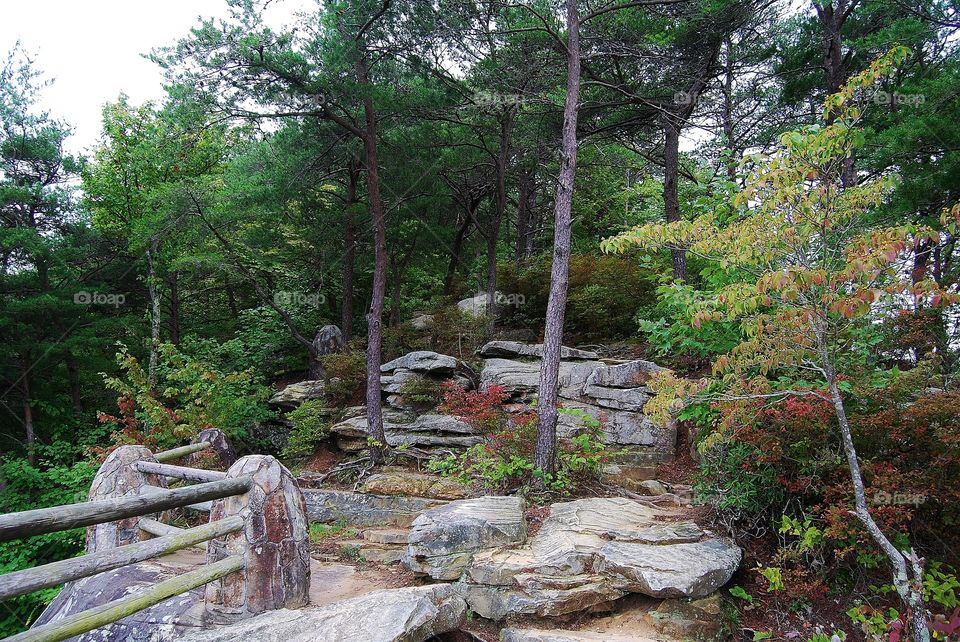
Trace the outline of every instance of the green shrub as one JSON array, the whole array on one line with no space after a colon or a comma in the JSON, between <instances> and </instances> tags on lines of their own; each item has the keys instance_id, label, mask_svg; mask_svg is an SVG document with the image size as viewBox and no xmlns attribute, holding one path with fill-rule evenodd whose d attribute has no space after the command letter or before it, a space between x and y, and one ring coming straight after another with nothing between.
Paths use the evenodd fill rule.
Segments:
<instances>
[{"instance_id":1,"label":"green shrub","mask_svg":"<svg viewBox=\"0 0 960 642\"><path fill-rule=\"evenodd\" d=\"M366 386L366 356L363 351L355 350L350 350L345 352L333 353L320 357L319 361L327 376L326 386L324 395L329 407L336 408L362 404L364 400L364 393Z\"/></svg>"},{"instance_id":2,"label":"green shrub","mask_svg":"<svg viewBox=\"0 0 960 642\"><path fill-rule=\"evenodd\" d=\"M282 453L282 457L286 459L295 459L310 456L315 452L317 444L329 437L329 429L331 424L332 412L325 404L323 400L307 400L294 410L287 414L287 418L292 422L293 426L289 433L287 444Z\"/></svg>"},{"instance_id":3,"label":"green shrub","mask_svg":"<svg viewBox=\"0 0 960 642\"><path fill-rule=\"evenodd\" d=\"M442 394L441 386L441 382L424 376L416 376L403 383L400 387L399 394L406 400L418 406L434 408L440 402Z\"/></svg>"},{"instance_id":4,"label":"green shrub","mask_svg":"<svg viewBox=\"0 0 960 642\"><path fill-rule=\"evenodd\" d=\"M22 511L85 501L96 469L94 465L84 461L69 466L33 467L23 459L9 459L0 464L0 478L4 482L0 488L0 512ZM9 542L0 543L0 575L76 556L83 551L85 536L84 528L42 535ZM27 628L59 591L61 587L53 587L4 601L0 614L0 636L8 636Z\"/></svg>"}]
</instances>

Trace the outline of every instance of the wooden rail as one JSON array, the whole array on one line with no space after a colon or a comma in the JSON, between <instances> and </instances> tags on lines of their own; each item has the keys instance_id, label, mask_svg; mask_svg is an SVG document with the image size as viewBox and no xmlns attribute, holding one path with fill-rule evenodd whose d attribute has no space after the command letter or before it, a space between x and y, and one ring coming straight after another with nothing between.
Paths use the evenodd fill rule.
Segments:
<instances>
[{"instance_id":1,"label":"wooden rail","mask_svg":"<svg viewBox=\"0 0 960 642\"><path fill-rule=\"evenodd\" d=\"M161 452L154 455L156 461L161 463L174 460L204 450L212 445L206 441L202 441L195 444L191 444Z\"/></svg>"},{"instance_id":2,"label":"wooden rail","mask_svg":"<svg viewBox=\"0 0 960 642\"><path fill-rule=\"evenodd\" d=\"M5 574L0 577L0 601L10 598L121 567L126 565L169 554L194 545L242 529L244 522L240 516L232 516L193 528L169 534L165 536L52 563Z\"/></svg>"},{"instance_id":3,"label":"wooden rail","mask_svg":"<svg viewBox=\"0 0 960 642\"><path fill-rule=\"evenodd\" d=\"M149 486L142 486L140 489L140 493L145 496L157 496L167 491L168 489L159 487ZM185 508L203 512L209 512L212 507L212 501L206 501L204 502L199 502L182 506Z\"/></svg>"},{"instance_id":4,"label":"wooden rail","mask_svg":"<svg viewBox=\"0 0 960 642\"><path fill-rule=\"evenodd\" d=\"M206 482L217 481L226 478L226 473L219 471L206 470L181 466L145 461L139 461L131 464L133 469L146 474L156 474L168 477L190 481L201 482Z\"/></svg>"},{"instance_id":5,"label":"wooden rail","mask_svg":"<svg viewBox=\"0 0 960 642\"><path fill-rule=\"evenodd\" d=\"M66 639L112 623L178 595L245 568L242 556L232 556L154 585L141 592L81 612L50 623L35 627L6 639L4 642L59 642Z\"/></svg>"},{"instance_id":6,"label":"wooden rail","mask_svg":"<svg viewBox=\"0 0 960 642\"><path fill-rule=\"evenodd\" d=\"M0 541L4 541L98 524L151 514L196 503L242 494L250 490L251 477L237 477L152 493L148 495L133 495L63 506L27 511L0 516Z\"/></svg>"}]
</instances>

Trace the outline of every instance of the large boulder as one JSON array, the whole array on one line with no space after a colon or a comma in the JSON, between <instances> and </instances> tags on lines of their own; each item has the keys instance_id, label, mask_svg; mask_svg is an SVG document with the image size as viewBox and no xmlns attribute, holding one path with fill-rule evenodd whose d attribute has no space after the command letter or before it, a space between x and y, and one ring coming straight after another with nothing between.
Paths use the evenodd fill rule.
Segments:
<instances>
[{"instance_id":1,"label":"large boulder","mask_svg":"<svg viewBox=\"0 0 960 642\"><path fill-rule=\"evenodd\" d=\"M468 489L455 481L451 479L428 474L405 471L388 471L372 475L365 480L361 489L365 493L390 496L407 496L446 500L455 500L467 498Z\"/></svg>"},{"instance_id":2,"label":"large boulder","mask_svg":"<svg viewBox=\"0 0 960 642\"><path fill-rule=\"evenodd\" d=\"M323 398L326 384L321 378L315 380L307 380L290 384L274 394L269 400L269 403L275 406L286 409L294 409L305 401L319 399Z\"/></svg>"},{"instance_id":3,"label":"large boulder","mask_svg":"<svg viewBox=\"0 0 960 642\"><path fill-rule=\"evenodd\" d=\"M525 504L522 498L502 496L486 496L479 498L456 501L425 512L414 520L408 540L408 548L405 564L412 570L440 580L457 580L477 553L484 550L522 544L526 537Z\"/></svg>"},{"instance_id":4,"label":"large boulder","mask_svg":"<svg viewBox=\"0 0 960 642\"><path fill-rule=\"evenodd\" d=\"M460 589L472 610L485 617L499 619L524 614L545 616L563 614L610 602L632 592L658 597L702 597L727 582L739 566L740 550L727 540L709 539L695 523L682 519L682 514L622 498L587 498L553 505L539 532L524 545L512 548L498 548L475 552L462 575Z\"/></svg>"},{"instance_id":5,"label":"large boulder","mask_svg":"<svg viewBox=\"0 0 960 642\"><path fill-rule=\"evenodd\" d=\"M243 621L239 623L182 637L183 642L233 642L237 640L256 640L260 642L340 642L346 640L369 642L421 642L462 627L466 618L466 603L448 584L377 591L317 608L298 610L275 610Z\"/></svg>"},{"instance_id":6,"label":"large boulder","mask_svg":"<svg viewBox=\"0 0 960 642\"><path fill-rule=\"evenodd\" d=\"M416 372L452 375L455 371L466 369L466 365L454 357L430 351L415 351L381 365L381 372L390 372L401 369Z\"/></svg>"},{"instance_id":7,"label":"large boulder","mask_svg":"<svg viewBox=\"0 0 960 642\"><path fill-rule=\"evenodd\" d=\"M637 360L615 365L606 365L596 369L587 382L588 386L620 388L634 388L646 385L651 377L666 369L651 362L642 360Z\"/></svg>"},{"instance_id":8,"label":"large boulder","mask_svg":"<svg viewBox=\"0 0 960 642\"><path fill-rule=\"evenodd\" d=\"M457 448L464 448L480 443L483 439L474 427L457 417L449 415L427 414L417 417L411 414L388 410L384 415L384 431L388 445L395 447L403 445L424 448L450 447ZM336 436L336 443L341 449L349 451L361 450L367 447L368 423L366 416L362 415L347 419L331 427L330 432Z\"/></svg>"},{"instance_id":9,"label":"large boulder","mask_svg":"<svg viewBox=\"0 0 960 642\"><path fill-rule=\"evenodd\" d=\"M342 332L338 326L334 325L327 325L320 328L315 337L312 343L316 357L321 357L330 354L344 351L348 347ZM317 379L326 378L326 374L322 366L317 358L314 358L309 361L308 372L311 379Z\"/></svg>"},{"instance_id":10,"label":"large boulder","mask_svg":"<svg viewBox=\"0 0 960 642\"><path fill-rule=\"evenodd\" d=\"M706 541L665 545L653 545L644 543L612 541L605 545L598 554L597 571L610 578L614 585L622 589L655 597L682 597L703 598L726 584L739 567L742 554L740 549L728 539L710 539Z\"/></svg>"},{"instance_id":11,"label":"large boulder","mask_svg":"<svg viewBox=\"0 0 960 642\"><path fill-rule=\"evenodd\" d=\"M481 388L487 388L492 385L502 386L514 399L533 399L538 391L541 365L539 361L532 362L498 358L491 358L486 360L480 376ZM558 379L561 397L576 398L580 396L584 384L589 376L601 362L595 361L561 361Z\"/></svg>"},{"instance_id":12,"label":"large boulder","mask_svg":"<svg viewBox=\"0 0 960 642\"><path fill-rule=\"evenodd\" d=\"M475 296L460 300L457 304L458 309L463 313L475 317L482 317L487 315L487 307L488 297L486 293L480 293ZM496 292L494 302L496 307L500 307L496 305L497 301L502 300L504 296L502 292Z\"/></svg>"},{"instance_id":13,"label":"large boulder","mask_svg":"<svg viewBox=\"0 0 960 642\"><path fill-rule=\"evenodd\" d=\"M190 568L155 560L133 564L68 583L63 588L34 623L34 627L57 622L67 617L150 588L161 582L175 578ZM207 617L204 601L204 589L201 587L165 601L112 623L72 638L76 642L115 642L138 641L164 642L182 639L185 632L193 631L205 624Z\"/></svg>"},{"instance_id":14,"label":"large boulder","mask_svg":"<svg viewBox=\"0 0 960 642\"><path fill-rule=\"evenodd\" d=\"M531 357L542 359L544 346L540 344L528 344L515 341L495 340L487 343L478 350L481 357ZM561 359L580 360L598 360L598 353L561 346Z\"/></svg>"}]
</instances>

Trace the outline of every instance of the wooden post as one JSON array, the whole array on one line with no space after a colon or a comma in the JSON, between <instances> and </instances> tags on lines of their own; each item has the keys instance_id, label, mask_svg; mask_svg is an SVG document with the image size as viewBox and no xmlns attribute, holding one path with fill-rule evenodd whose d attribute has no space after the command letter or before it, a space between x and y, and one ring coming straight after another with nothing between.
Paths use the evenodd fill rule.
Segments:
<instances>
[{"instance_id":1,"label":"wooden post","mask_svg":"<svg viewBox=\"0 0 960 642\"><path fill-rule=\"evenodd\" d=\"M4 642L58 642L115 622L165 600L241 570L243 566L243 559L239 557L229 557L210 565L205 565L195 570L159 583L143 591L28 630L22 633L5 639Z\"/></svg>"},{"instance_id":2,"label":"wooden post","mask_svg":"<svg viewBox=\"0 0 960 642\"><path fill-rule=\"evenodd\" d=\"M208 545L208 562L214 562L228 556L239 555L245 560L244 576L230 576L207 586L206 599L208 609L244 616L282 608L300 608L307 604L310 579L309 531L304 498L294 478L286 468L271 456L252 455L241 458L227 471L227 478L248 477L252 479L250 490L246 494L215 501L211 511L211 521L239 514L245 517L245 528L240 532L210 541Z\"/></svg>"},{"instance_id":3,"label":"wooden post","mask_svg":"<svg viewBox=\"0 0 960 642\"><path fill-rule=\"evenodd\" d=\"M222 520L168 534L162 537L115 548L110 548L94 553L0 575L0 601L16 596L68 582L138 562L168 554L243 528L243 519L239 516L233 516Z\"/></svg>"},{"instance_id":4,"label":"wooden post","mask_svg":"<svg viewBox=\"0 0 960 642\"><path fill-rule=\"evenodd\" d=\"M142 446L126 445L118 448L111 453L100 467L92 483L88 496L88 501L97 501L110 498L116 498L141 494L141 488L148 486L166 488L166 480L153 474L138 471L131 466L136 462L157 462L150 450ZM87 527L86 540L86 550L88 554L98 551L127 545L140 540L141 536L137 523L139 515L107 523L100 523Z\"/></svg>"}]
</instances>

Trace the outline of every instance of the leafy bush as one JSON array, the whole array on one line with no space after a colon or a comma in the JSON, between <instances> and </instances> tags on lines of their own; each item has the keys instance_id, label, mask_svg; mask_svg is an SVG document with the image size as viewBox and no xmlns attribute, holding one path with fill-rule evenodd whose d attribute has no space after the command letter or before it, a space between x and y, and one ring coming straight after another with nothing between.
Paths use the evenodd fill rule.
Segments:
<instances>
[{"instance_id":1,"label":"leafy bush","mask_svg":"<svg viewBox=\"0 0 960 642\"><path fill-rule=\"evenodd\" d=\"M440 402L442 393L442 385L440 381L422 376L415 376L402 384L399 390L399 394L407 401L412 403L417 406L433 408Z\"/></svg>"},{"instance_id":2,"label":"leafy bush","mask_svg":"<svg viewBox=\"0 0 960 642\"><path fill-rule=\"evenodd\" d=\"M266 406L269 390L255 381L252 369L239 372L222 372L206 363L193 359L182 353L173 345L160 345L160 362L157 369L158 379L156 389L151 391L147 373L137 359L123 346L117 354L117 362L126 377L104 377L106 387L118 393L119 417L100 412L98 420L115 428L114 444L137 443L152 448L170 448L192 438L205 428L218 428L234 440L243 440L257 423L272 417L273 413Z\"/></svg>"},{"instance_id":3,"label":"leafy bush","mask_svg":"<svg viewBox=\"0 0 960 642\"><path fill-rule=\"evenodd\" d=\"M282 453L283 458L295 459L310 456L315 452L317 444L329 437L329 429L331 424L332 412L325 404L323 400L307 400L294 410L288 413L287 418L294 424L288 435L287 444Z\"/></svg>"},{"instance_id":4,"label":"leafy bush","mask_svg":"<svg viewBox=\"0 0 960 642\"><path fill-rule=\"evenodd\" d=\"M440 411L461 417L484 434L485 441L471 447L459 455L453 454L427 462L428 469L443 475L457 476L463 484L474 482L486 488L503 492L523 487L532 475L541 478L546 489L567 494L582 478L598 475L604 461L609 457L610 453L599 437L601 425L599 421L578 411L560 410L580 416L585 426L584 432L570 440L560 443L557 454L557 473L547 479L533 464L537 416L534 411L511 415L506 412L502 405L508 395L501 386L491 386L483 391L468 391L448 381L444 387L444 397Z\"/></svg>"},{"instance_id":5,"label":"leafy bush","mask_svg":"<svg viewBox=\"0 0 960 642\"><path fill-rule=\"evenodd\" d=\"M63 465L41 468L30 466L25 459L9 459L0 464L0 511L7 512L36 509L76 502L85 501L96 469L91 463L84 461L68 466ZM69 531L48 534L0 544L0 575L72 557L82 552L86 535L82 528ZM0 635L5 637L23 630L34 620L59 591L59 587L54 587L4 601L0 622Z\"/></svg>"},{"instance_id":6,"label":"leafy bush","mask_svg":"<svg viewBox=\"0 0 960 642\"><path fill-rule=\"evenodd\" d=\"M366 386L366 357L364 351L350 350L345 352L333 353L322 356L319 361L327 376L326 386L324 394L329 407L335 408L363 404Z\"/></svg>"}]
</instances>

